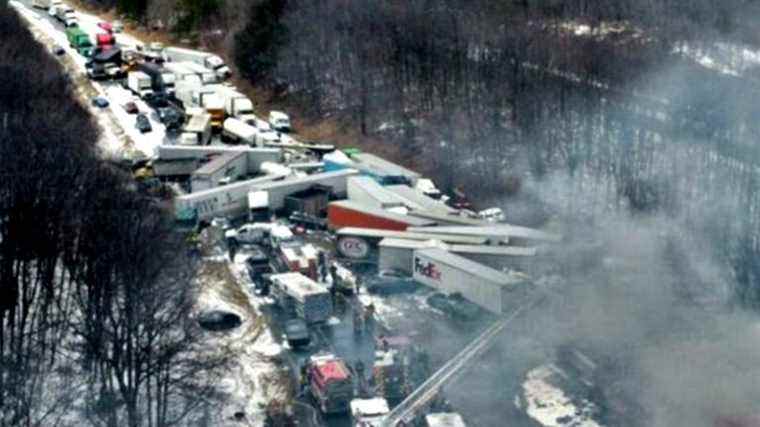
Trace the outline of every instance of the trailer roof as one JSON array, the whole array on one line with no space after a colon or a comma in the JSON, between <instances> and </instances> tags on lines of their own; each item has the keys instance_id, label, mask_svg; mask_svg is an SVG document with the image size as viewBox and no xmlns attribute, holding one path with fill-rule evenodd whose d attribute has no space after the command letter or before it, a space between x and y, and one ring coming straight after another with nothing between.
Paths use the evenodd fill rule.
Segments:
<instances>
[{"instance_id":1,"label":"trailer roof","mask_svg":"<svg viewBox=\"0 0 760 427\"><path fill-rule=\"evenodd\" d=\"M266 191L278 188L285 187L295 184L308 183L313 182L318 184L320 180L336 177L356 175L358 171L351 169L345 169L336 171L319 173L305 176L306 177L292 178L263 184L256 187L255 191Z\"/></svg>"},{"instance_id":2,"label":"trailer roof","mask_svg":"<svg viewBox=\"0 0 760 427\"><path fill-rule=\"evenodd\" d=\"M307 296L325 294L327 290L316 282L298 272L289 272L273 275L269 278L275 283L279 283L286 288L286 292L292 296L302 298Z\"/></svg>"},{"instance_id":3,"label":"trailer roof","mask_svg":"<svg viewBox=\"0 0 760 427\"><path fill-rule=\"evenodd\" d=\"M208 175L212 174L216 172L220 169L225 168L230 162L234 161L240 157L246 154L242 152L227 152L217 156L210 161L205 164L200 168L193 173L194 176L203 175Z\"/></svg>"},{"instance_id":4,"label":"trailer roof","mask_svg":"<svg viewBox=\"0 0 760 427\"><path fill-rule=\"evenodd\" d=\"M445 214L448 213L455 213L456 210L437 200L433 199L406 185L390 185L383 188L390 192L391 192L412 204L418 205L421 208L417 209L411 206L409 207L415 210L419 210L424 213L430 211L433 216L433 212ZM436 215L445 217L448 215ZM435 218L426 218L429 219L437 219Z\"/></svg>"},{"instance_id":5,"label":"trailer roof","mask_svg":"<svg viewBox=\"0 0 760 427\"><path fill-rule=\"evenodd\" d=\"M490 224L485 221L458 215L453 211L449 214L443 214L439 212L428 210L412 210L409 215L432 220L433 220L443 225L440 226L446 226L446 223L456 226L458 225L475 226L486 226Z\"/></svg>"},{"instance_id":6,"label":"trailer roof","mask_svg":"<svg viewBox=\"0 0 760 427\"><path fill-rule=\"evenodd\" d=\"M412 240L438 240L451 243L473 244L472 245L484 244L488 239L484 237L475 237L456 235L437 234L429 233L417 233L405 231L396 231L355 227L354 227L344 227L336 231L336 235L346 235L373 238L394 238Z\"/></svg>"},{"instance_id":7,"label":"trailer roof","mask_svg":"<svg viewBox=\"0 0 760 427\"><path fill-rule=\"evenodd\" d=\"M410 208L421 208L421 206L415 204L403 198L381 186L376 180L366 176L355 176L348 178L348 185L360 188L360 189L371 197L381 205L388 206L406 206ZM351 192L349 188L349 201L350 199Z\"/></svg>"},{"instance_id":8,"label":"trailer roof","mask_svg":"<svg viewBox=\"0 0 760 427\"><path fill-rule=\"evenodd\" d=\"M563 239L561 235L546 232L530 228L505 224L496 224L485 226L447 226L425 227L415 227L409 230L410 231L425 233L452 234L459 235L484 236L501 236L509 238L519 238L553 242L557 242Z\"/></svg>"},{"instance_id":9,"label":"trailer roof","mask_svg":"<svg viewBox=\"0 0 760 427\"><path fill-rule=\"evenodd\" d=\"M532 247L506 246L482 245L448 245L448 249L452 252L462 254L500 255L505 256L535 256L537 253L537 249Z\"/></svg>"},{"instance_id":10,"label":"trailer roof","mask_svg":"<svg viewBox=\"0 0 760 427\"><path fill-rule=\"evenodd\" d=\"M393 238L385 238L380 241L379 246L382 247L401 248L410 249L416 249L436 247L443 247L443 242L434 240L416 240Z\"/></svg>"},{"instance_id":11,"label":"trailer roof","mask_svg":"<svg viewBox=\"0 0 760 427\"><path fill-rule=\"evenodd\" d=\"M427 248L421 249L415 251L415 255L420 255L441 263L470 273L490 282L498 284L507 287L511 287L518 283L525 281L506 274L485 265L470 260L461 256L453 254L445 250L438 248Z\"/></svg>"},{"instance_id":12,"label":"trailer roof","mask_svg":"<svg viewBox=\"0 0 760 427\"><path fill-rule=\"evenodd\" d=\"M350 157L361 163L377 169L379 169L389 174L394 175L407 176L417 178L421 176L420 174L397 164L391 162L378 156L368 153L363 152L354 154Z\"/></svg>"},{"instance_id":13,"label":"trailer roof","mask_svg":"<svg viewBox=\"0 0 760 427\"><path fill-rule=\"evenodd\" d=\"M411 226L417 226L421 227L433 225L435 222L397 213L382 209L369 206L365 204L345 200L341 201L331 202L329 205L335 206L360 212L370 215L384 218L408 224Z\"/></svg>"}]
</instances>

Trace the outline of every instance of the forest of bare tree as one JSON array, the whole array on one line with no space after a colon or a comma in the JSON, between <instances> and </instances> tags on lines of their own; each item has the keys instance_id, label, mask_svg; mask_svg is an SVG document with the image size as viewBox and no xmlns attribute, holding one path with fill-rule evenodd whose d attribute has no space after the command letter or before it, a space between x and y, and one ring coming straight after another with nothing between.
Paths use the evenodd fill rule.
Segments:
<instances>
[{"instance_id":1,"label":"forest of bare tree","mask_svg":"<svg viewBox=\"0 0 760 427\"><path fill-rule=\"evenodd\" d=\"M76 100L75 88L57 61L34 39L15 13L5 8L0 9L0 121L0 157L2 161L0 193L0 426L55 426L80 425L84 419L93 426L173 426L197 413L210 395L214 369L221 361L198 357L199 327L188 318L193 301L193 260L187 257L183 239L171 230L171 217L152 199L136 191L129 175L101 160L95 146L100 133L88 109Z\"/></svg>"}]
</instances>

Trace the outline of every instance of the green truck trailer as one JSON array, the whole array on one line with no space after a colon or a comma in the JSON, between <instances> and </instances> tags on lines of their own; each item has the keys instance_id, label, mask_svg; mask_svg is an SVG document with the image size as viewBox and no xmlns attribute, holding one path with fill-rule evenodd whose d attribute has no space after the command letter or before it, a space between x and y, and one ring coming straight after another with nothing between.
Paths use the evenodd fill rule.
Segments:
<instances>
[{"instance_id":1,"label":"green truck trailer","mask_svg":"<svg viewBox=\"0 0 760 427\"><path fill-rule=\"evenodd\" d=\"M92 42L90 38L81 28L77 27L71 27L66 29L66 35L69 42L70 46L74 48L82 55L89 58L92 54L94 49Z\"/></svg>"}]
</instances>

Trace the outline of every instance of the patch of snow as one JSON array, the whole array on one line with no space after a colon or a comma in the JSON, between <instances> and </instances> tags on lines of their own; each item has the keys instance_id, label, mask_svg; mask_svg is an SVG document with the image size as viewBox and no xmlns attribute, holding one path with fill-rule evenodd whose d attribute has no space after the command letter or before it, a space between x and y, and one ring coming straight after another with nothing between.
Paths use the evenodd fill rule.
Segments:
<instances>
[{"instance_id":1,"label":"patch of snow","mask_svg":"<svg viewBox=\"0 0 760 427\"><path fill-rule=\"evenodd\" d=\"M594 404L586 400L582 401L583 406L579 409L573 400L568 397L562 389L551 383L551 377L557 373L551 365L543 365L528 372L526 381L522 385L524 395L525 409L528 415L542 425L548 427L603 427L592 419L591 415L595 412L596 408Z\"/></svg>"}]
</instances>

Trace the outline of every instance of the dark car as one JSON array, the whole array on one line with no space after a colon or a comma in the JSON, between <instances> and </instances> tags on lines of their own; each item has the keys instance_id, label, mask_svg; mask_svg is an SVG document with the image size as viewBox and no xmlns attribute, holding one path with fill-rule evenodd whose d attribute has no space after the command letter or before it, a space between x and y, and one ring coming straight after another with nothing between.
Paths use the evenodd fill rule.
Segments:
<instances>
[{"instance_id":1,"label":"dark car","mask_svg":"<svg viewBox=\"0 0 760 427\"><path fill-rule=\"evenodd\" d=\"M152 127L149 120L145 114L141 113L137 115L135 127L142 133L144 133L152 131Z\"/></svg>"},{"instance_id":2,"label":"dark car","mask_svg":"<svg viewBox=\"0 0 760 427\"><path fill-rule=\"evenodd\" d=\"M296 318L298 319L292 319L287 321L284 328L285 332L285 337L290 347L294 349L300 347L307 346L310 342L310 335L307 324L304 320Z\"/></svg>"},{"instance_id":3,"label":"dark car","mask_svg":"<svg viewBox=\"0 0 760 427\"><path fill-rule=\"evenodd\" d=\"M97 96L99 97L94 97L91 102L93 106L103 109L108 107L109 103L107 99L103 97Z\"/></svg>"},{"instance_id":4,"label":"dark car","mask_svg":"<svg viewBox=\"0 0 760 427\"><path fill-rule=\"evenodd\" d=\"M388 295L414 292L418 287L417 283L409 276L398 270L382 270L375 276L367 280L366 285L367 291L372 294L384 295Z\"/></svg>"},{"instance_id":5,"label":"dark car","mask_svg":"<svg viewBox=\"0 0 760 427\"><path fill-rule=\"evenodd\" d=\"M171 107L163 107L159 108L157 112L159 121L165 125L169 130L178 129L184 124L184 114L180 111L175 108Z\"/></svg>"},{"instance_id":6,"label":"dark car","mask_svg":"<svg viewBox=\"0 0 760 427\"><path fill-rule=\"evenodd\" d=\"M254 283L254 290L262 295L267 295L269 290L268 281L265 276L270 275L273 271L268 257L260 247L256 245L251 245L248 249L252 251L250 256L246 260L246 264L250 280Z\"/></svg>"},{"instance_id":7,"label":"dark car","mask_svg":"<svg viewBox=\"0 0 760 427\"><path fill-rule=\"evenodd\" d=\"M199 325L207 330L214 331L222 331L235 328L241 325L241 319L237 314L229 312L217 310L213 310L201 314L198 318Z\"/></svg>"},{"instance_id":8,"label":"dark car","mask_svg":"<svg viewBox=\"0 0 760 427\"><path fill-rule=\"evenodd\" d=\"M454 319L466 321L475 320L483 314L482 310L477 305L466 300L460 293L454 293L447 295L440 293L436 293L428 297L427 301L428 305L441 311Z\"/></svg>"},{"instance_id":9,"label":"dark car","mask_svg":"<svg viewBox=\"0 0 760 427\"><path fill-rule=\"evenodd\" d=\"M135 102L127 102L124 106L124 110L129 114L137 114L140 112L138 107Z\"/></svg>"}]
</instances>

